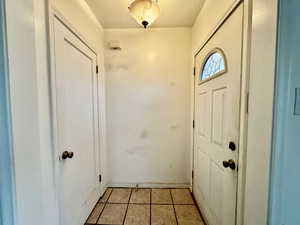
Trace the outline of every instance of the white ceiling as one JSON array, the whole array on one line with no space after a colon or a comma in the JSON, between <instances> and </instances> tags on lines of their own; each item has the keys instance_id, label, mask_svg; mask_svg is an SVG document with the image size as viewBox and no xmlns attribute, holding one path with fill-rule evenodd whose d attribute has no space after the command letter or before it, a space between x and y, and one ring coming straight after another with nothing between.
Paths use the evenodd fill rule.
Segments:
<instances>
[{"instance_id":1,"label":"white ceiling","mask_svg":"<svg viewBox=\"0 0 300 225\"><path fill-rule=\"evenodd\" d=\"M152 27L188 27L192 26L205 0L158 0L161 10L161 14L159 18L152 24ZM104 28L133 28L140 27L134 19L129 15L128 11L128 7L133 0L86 0L86 1Z\"/></svg>"}]
</instances>

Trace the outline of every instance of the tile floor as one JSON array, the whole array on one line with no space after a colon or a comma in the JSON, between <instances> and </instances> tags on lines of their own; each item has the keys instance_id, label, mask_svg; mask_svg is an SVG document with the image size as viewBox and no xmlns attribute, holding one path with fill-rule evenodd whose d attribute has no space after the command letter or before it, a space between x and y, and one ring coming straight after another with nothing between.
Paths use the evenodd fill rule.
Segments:
<instances>
[{"instance_id":1,"label":"tile floor","mask_svg":"<svg viewBox=\"0 0 300 225\"><path fill-rule=\"evenodd\" d=\"M103 196L99 201L88 219L85 225L96 225L94 224L103 225L204 225L200 215L189 190L187 189L141 189L119 188L108 188Z\"/></svg>"}]
</instances>

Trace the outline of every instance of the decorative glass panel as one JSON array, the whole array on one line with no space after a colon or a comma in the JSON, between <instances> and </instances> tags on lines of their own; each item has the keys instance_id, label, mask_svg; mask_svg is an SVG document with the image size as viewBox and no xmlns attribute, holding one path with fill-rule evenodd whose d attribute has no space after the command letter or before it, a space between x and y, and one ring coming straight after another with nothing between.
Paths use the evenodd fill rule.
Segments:
<instances>
[{"instance_id":1,"label":"decorative glass panel","mask_svg":"<svg viewBox=\"0 0 300 225\"><path fill-rule=\"evenodd\" d=\"M210 53L206 59L204 64L202 68L201 75L201 80L204 80L216 75L218 75L224 73L226 70L226 63L224 55L221 51L217 49Z\"/></svg>"}]
</instances>

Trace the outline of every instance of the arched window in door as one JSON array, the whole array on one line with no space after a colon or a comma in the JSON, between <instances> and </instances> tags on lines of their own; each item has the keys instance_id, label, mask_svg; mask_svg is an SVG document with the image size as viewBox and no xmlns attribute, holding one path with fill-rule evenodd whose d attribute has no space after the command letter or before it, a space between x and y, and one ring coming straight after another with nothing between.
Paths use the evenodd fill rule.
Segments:
<instances>
[{"instance_id":1,"label":"arched window in door","mask_svg":"<svg viewBox=\"0 0 300 225\"><path fill-rule=\"evenodd\" d=\"M221 49L217 48L213 50L206 56L206 57L202 66L200 77L200 82L211 78L222 74L226 72L227 72L227 66L226 59L225 55Z\"/></svg>"}]
</instances>

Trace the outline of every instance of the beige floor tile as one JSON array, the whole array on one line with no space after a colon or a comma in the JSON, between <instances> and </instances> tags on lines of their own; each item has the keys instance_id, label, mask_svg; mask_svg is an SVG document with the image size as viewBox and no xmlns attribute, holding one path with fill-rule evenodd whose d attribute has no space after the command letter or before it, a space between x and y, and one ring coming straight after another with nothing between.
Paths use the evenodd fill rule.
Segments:
<instances>
[{"instance_id":1,"label":"beige floor tile","mask_svg":"<svg viewBox=\"0 0 300 225\"><path fill-rule=\"evenodd\" d=\"M129 201L130 196L131 192L131 189L123 188L114 188L112 191L112 192L108 201L110 203L128 203Z\"/></svg>"},{"instance_id":2,"label":"beige floor tile","mask_svg":"<svg viewBox=\"0 0 300 225\"><path fill-rule=\"evenodd\" d=\"M173 205L151 205L151 225L176 225L176 219L174 211Z\"/></svg>"},{"instance_id":3,"label":"beige floor tile","mask_svg":"<svg viewBox=\"0 0 300 225\"><path fill-rule=\"evenodd\" d=\"M134 189L133 188L132 193L130 200L130 203L148 204L150 204L150 195L151 189Z\"/></svg>"},{"instance_id":4,"label":"beige floor tile","mask_svg":"<svg viewBox=\"0 0 300 225\"><path fill-rule=\"evenodd\" d=\"M150 225L150 205L137 205L131 204L128 209L125 221L125 225Z\"/></svg>"},{"instance_id":5,"label":"beige floor tile","mask_svg":"<svg viewBox=\"0 0 300 225\"><path fill-rule=\"evenodd\" d=\"M124 220L125 214L126 214L127 204L106 204L106 205L99 219L97 224L105 224L122 225Z\"/></svg>"},{"instance_id":6,"label":"beige floor tile","mask_svg":"<svg viewBox=\"0 0 300 225\"><path fill-rule=\"evenodd\" d=\"M101 203L97 204L95 208L89 217L87 221L87 224L96 224L99 217L105 205Z\"/></svg>"},{"instance_id":7,"label":"beige floor tile","mask_svg":"<svg viewBox=\"0 0 300 225\"><path fill-rule=\"evenodd\" d=\"M102 203L106 203L106 202L108 199L112 191L112 188L108 188L103 196L100 200L99 202Z\"/></svg>"},{"instance_id":8,"label":"beige floor tile","mask_svg":"<svg viewBox=\"0 0 300 225\"><path fill-rule=\"evenodd\" d=\"M169 189L152 189L152 200L151 198L152 204L172 204L172 200L171 196L170 191Z\"/></svg>"},{"instance_id":9,"label":"beige floor tile","mask_svg":"<svg viewBox=\"0 0 300 225\"><path fill-rule=\"evenodd\" d=\"M187 189L171 189L171 193L173 198L174 204L194 204L194 202L191 194L189 190Z\"/></svg>"},{"instance_id":10,"label":"beige floor tile","mask_svg":"<svg viewBox=\"0 0 300 225\"><path fill-rule=\"evenodd\" d=\"M175 205L175 208L178 221L178 225L204 225L197 208L193 205Z\"/></svg>"}]
</instances>

